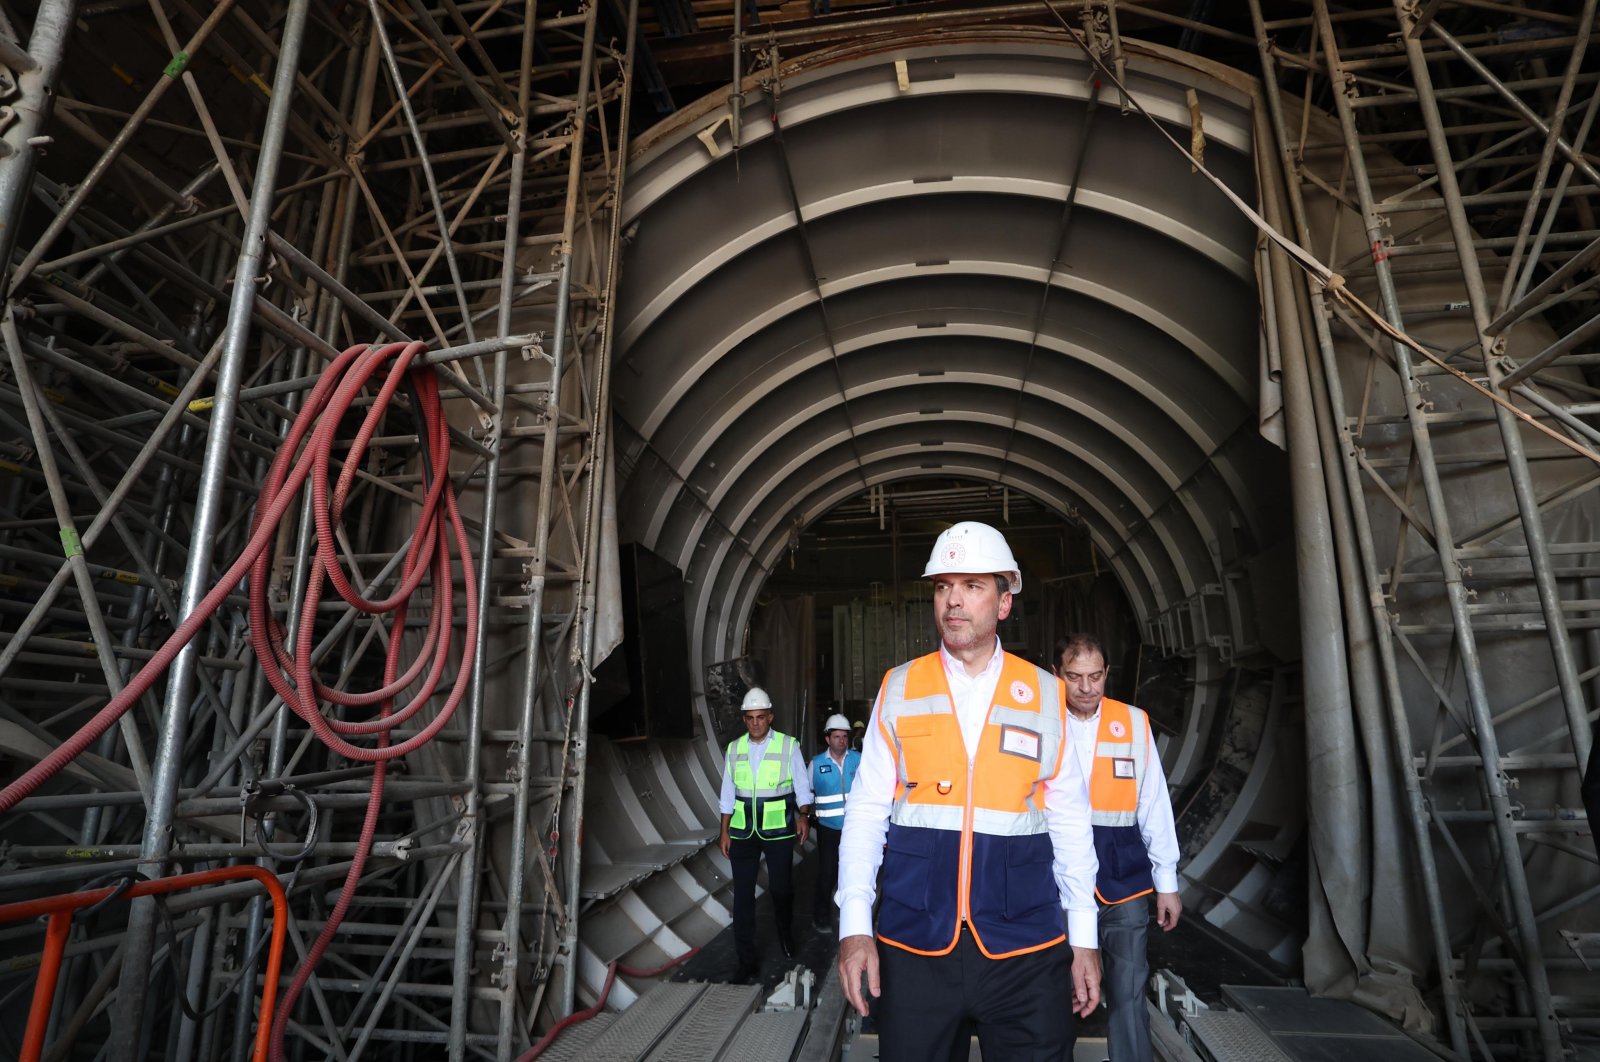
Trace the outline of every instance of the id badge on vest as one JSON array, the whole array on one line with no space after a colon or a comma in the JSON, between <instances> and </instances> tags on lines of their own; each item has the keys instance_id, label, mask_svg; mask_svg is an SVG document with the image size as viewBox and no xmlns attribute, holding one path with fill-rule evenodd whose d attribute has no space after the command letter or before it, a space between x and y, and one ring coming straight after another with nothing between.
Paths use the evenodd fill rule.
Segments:
<instances>
[{"instance_id":1,"label":"id badge on vest","mask_svg":"<svg viewBox=\"0 0 1600 1062\"><path fill-rule=\"evenodd\" d=\"M1036 732L1007 724L1001 726L1001 752L1036 761L1040 760L1040 735Z\"/></svg>"},{"instance_id":2,"label":"id badge on vest","mask_svg":"<svg viewBox=\"0 0 1600 1062\"><path fill-rule=\"evenodd\" d=\"M1134 759L1130 757L1113 757L1112 761L1113 769L1113 777L1120 779L1136 779L1136 764Z\"/></svg>"}]
</instances>

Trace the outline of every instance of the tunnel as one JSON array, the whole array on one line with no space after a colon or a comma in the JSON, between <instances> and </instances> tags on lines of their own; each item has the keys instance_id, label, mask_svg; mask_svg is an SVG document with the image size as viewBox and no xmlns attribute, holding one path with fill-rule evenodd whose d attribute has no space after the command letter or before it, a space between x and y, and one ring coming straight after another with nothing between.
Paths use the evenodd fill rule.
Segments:
<instances>
[{"instance_id":1,"label":"tunnel","mask_svg":"<svg viewBox=\"0 0 1600 1062\"><path fill-rule=\"evenodd\" d=\"M1173 656L1150 695L1161 700L1164 754L1175 785L1204 785L1218 758L1216 730L1243 665L1258 698L1278 662L1298 659L1286 462L1261 429L1277 390L1261 338L1254 227L1164 139L1150 117L1123 108L1084 56L1056 35L1001 31L913 41L885 53L828 52L783 75L779 94L751 75L735 132L724 98L710 98L647 134L629 172L613 389L621 534L683 572L690 672L745 655L763 591L787 580L831 515L874 497L906 510L905 546L896 555L908 603L937 529L966 517L1006 524L1014 496L1025 616L1063 605L1053 583L1098 568L1112 657L1126 649L1130 698L1140 643L1167 640ZM1243 198L1256 198L1250 96L1194 64L1151 52L1129 67L1130 84L1156 120L1188 134L1196 94L1208 167ZM710 816L728 716L699 699L705 744L673 774L698 822ZM590 810L597 861L641 843L636 827ZM1238 913L1251 944L1286 958L1293 936L1267 919ZM1292 848L1298 827L1282 807L1255 822ZM604 803L654 817L661 838L682 832L666 807ZM1220 821L1244 777L1199 801ZM928 630L931 616L923 603L905 605L908 640ZM1263 783L1262 804L1295 800L1287 775ZM1035 621L1015 645L1043 662L1042 626ZM855 576L887 559L887 532L876 556L855 562ZM799 706L791 697L778 722L799 727Z\"/></svg>"},{"instance_id":2,"label":"tunnel","mask_svg":"<svg viewBox=\"0 0 1600 1062\"><path fill-rule=\"evenodd\" d=\"M712 677L722 662L750 663L792 684L777 725L814 728L825 705L849 704L841 625L852 622L840 584L894 614L894 648L931 647L927 606L915 587L934 533L959 518L988 519L1023 543L1023 620L1002 634L1008 648L1045 661L1066 614L1104 625L1116 667L1111 689L1151 710L1179 816L1185 900L1213 933L1279 972L1411 1023L1441 1004L1426 986L1427 922L1399 789L1379 774L1369 795L1353 789L1391 760L1380 722L1353 710L1345 677L1303 660L1306 570L1329 560L1291 473L1283 360L1313 352L1304 310L1271 274L1257 225L1217 185L1264 212L1285 211L1260 90L1231 70L1152 46L1133 49L1124 76L1141 107L1130 106L1065 34L1007 29L930 34L883 47L826 49L702 101L643 135L628 175L613 390L620 532L682 574L689 671L696 684L694 753L599 742L586 859L604 867L713 821L722 750L737 716ZM690 942L727 924L726 868L695 856L591 916L590 986L620 943L663 932ZM1513 505L1504 485L1468 467L1451 473L1462 506L1493 527ZM1358 346L1341 339L1336 374L1373 411L1399 414L1404 400L1363 373ZM1313 218L1318 238L1359 254L1360 227L1336 208ZM1494 865L1486 849L1446 871L1448 918L1463 918L1464 874ZM1555 904L1593 870L1557 859L1564 884L1537 883L1542 902ZM1398 599L1438 620L1444 609L1437 590L1413 584ZM1526 637L1485 645L1486 657L1529 664ZM1424 679L1412 674L1412 728L1428 727ZM1320 617L1308 627L1321 650L1343 642ZM1547 681L1535 666L1513 681L1522 696ZM855 692L858 716L876 695L876 671ZM1419 653L1442 665L1447 647L1418 637ZM1548 484L1574 467L1546 450ZM1377 516L1387 550L1408 530ZM794 661L797 637L828 674ZM640 787L674 796L661 804L630 797ZM1544 339L1536 318L1523 327L1523 345ZM1337 129L1319 112L1311 127L1332 139ZM1378 514L1380 487L1366 485L1365 505ZM1210 179L1175 144L1194 145ZM1528 733L1562 725L1548 713Z\"/></svg>"},{"instance_id":3,"label":"tunnel","mask_svg":"<svg viewBox=\"0 0 1600 1062\"><path fill-rule=\"evenodd\" d=\"M825 928L804 943L814 986L769 953L757 986L729 984L733 881L718 841L718 791L745 690L761 685L809 759L831 714L865 724L887 668L938 648L924 568L938 534L963 519L999 528L1022 570L1002 647L1043 667L1073 631L1105 641L1111 694L1147 711L1177 820L1184 922L1147 985L1168 1060L1235 1058L1202 1033L1247 1023L1288 1057L1412 1059L1589 1058L1600 1032L1600 888L1593 727L1600 690L1600 447L1594 223L1595 4L1440 2L1367 9L1325 1L964 3L953 0L411 0L407 2L41 0L0 14L0 792L0 1051L121 1062L267 1057L274 1027L290 1058L373 1058L669 1058L663 1008L727 1035L686 1057L735 1058L762 1018L785 1024L790 1061L834 1062L849 1028ZM308 402L349 370L343 350L417 360L401 385L353 384L304 449L334 465L369 443L336 502L263 490ZM396 574L440 497L458 504L455 551L421 580ZM356 721L402 656L436 654L404 719ZM365 592L407 584L381 607L318 587L332 564ZM266 674L289 631L306 672ZM56 1005L16 1006L40 970Z\"/></svg>"}]
</instances>

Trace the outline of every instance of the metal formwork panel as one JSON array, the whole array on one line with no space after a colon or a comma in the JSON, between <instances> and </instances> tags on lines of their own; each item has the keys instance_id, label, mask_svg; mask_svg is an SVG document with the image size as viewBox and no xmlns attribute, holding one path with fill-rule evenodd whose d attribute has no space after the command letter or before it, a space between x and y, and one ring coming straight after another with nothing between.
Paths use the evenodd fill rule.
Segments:
<instances>
[{"instance_id":1,"label":"metal formwork panel","mask_svg":"<svg viewBox=\"0 0 1600 1062\"><path fill-rule=\"evenodd\" d=\"M573 1062L580 1058L588 1058L590 1046L617 1020L618 1015L613 1013L600 1013L589 1019L566 1028L542 1055L538 1056L546 1062Z\"/></svg>"},{"instance_id":2,"label":"metal formwork panel","mask_svg":"<svg viewBox=\"0 0 1600 1062\"><path fill-rule=\"evenodd\" d=\"M666 1035L648 1057L651 1062L700 1062L716 1056L760 1002L762 990L760 986L714 985L709 985L690 1011Z\"/></svg>"},{"instance_id":3,"label":"metal formwork panel","mask_svg":"<svg viewBox=\"0 0 1600 1062\"><path fill-rule=\"evenodd\" d=\"M1288 1055L1306 1062L1356 1062L1376 1058L1389 1062L1427 1062L1435 1056L1386 1019L1351 1001L1314 997L1302 988L1266 986L1226 986L1222 990L1223 998L1256 1021Z\"/></svg>"},{"instance_id":4,"label":"metal formwork panel","mask_svg":"<svg viewBox=\"0 0 1600 1062\"><path fill-rule=\"evenodd\" d=\"M644 1057L699 998L706 986L700 984L664 982L651 989L626 1010L611 1027L588 1048L584 1055L586 1062L631 1062Z\"/></svg>"},{"instance_id":5,"label":"metal formwork panel","mask_svg":"<svg viewBox=\"0 0 1600 1062\"><path fill-rule=\"evenodd\" d=\"M1186 1021L1196 1043L1206 1055L1221 1062L1290 1062L1289 1057L1283 1053L1268 1034L1247 1014L1227 1011L1205 1011L1190 1016Z\"/></svg>"},{"instance_id":6,"label":"metal formwork panel","mask_svg":"<svg viewBox=\"0 0 1600 1062\"><path fill-rule=\"evenodd\" d=\"M789 1062L794 1058L811 1012L802 1010L756 1014L746 1020L720 1057L725 1062Z\"/></svg>"}]
</instances>

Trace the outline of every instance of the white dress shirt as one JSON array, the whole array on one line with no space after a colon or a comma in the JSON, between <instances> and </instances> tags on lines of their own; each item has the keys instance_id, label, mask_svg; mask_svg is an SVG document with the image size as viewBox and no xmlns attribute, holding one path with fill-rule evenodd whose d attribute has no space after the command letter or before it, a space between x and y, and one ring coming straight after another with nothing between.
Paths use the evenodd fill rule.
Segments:
<instances>
[{"instance_id":1,"label":"white dress shirt","mask_svg":"<svg viewBox=\"0 0 1600 1062\"><path fill-rule=\"evenodd\" d=\"M800 751L798 741L791 739L790 750L790 766L796 803L800 807L809 807L814 801L814 794L809 774ZM736 805L736 794L731 771L725 760L721 786L719 808L720 814L731 815ZM770 730L768 738L760 742L750 741L749 745L752 770L762 757L773 736Z\"/></svg>"},{"instance_id":2,"label":"white dress shirt","mask_svg":"<svg viewBox=\"0 0 1600 1062\"><path fill-rule=\"evenodd\" d=\"M1175 831L1175 821L1165 777L1152 735L1146 726L1149 748L1146 772L1139 786L1137 805L1137 819L1143 841L1151 862L1155 889L1160 893L1178 892L1177 865L1180 853ZM1084 778L1092 777L1101 714L1098 708L1089 719L1080 719L1069 711L1069 732L1076 759Z\"/></svg>"},{"instance_id":3,"label":"white dress shirt","mask_svg":"<svg viewBox=\"0 0 1600 1062\"><path fill-rule=\"evenodd\" d=\"M840 910L840 938L872 934L872 909L898 774L895 757L879 726L881 699L873 708L849 800L840 845L839 887L835 897ZM1062 764L1055 777L1044 784L1046 812L1054 853L1053 870L1067 918L1070 944L1080 947L1098 947L1096 902L1093 890L1098 867L1090 825L1087 783L1077 760L1069 754L1063 734ZM969 677L963 664L941 646L940 652L970 764L981 738L1002 668L1002 650L996 637L995 650L983 672Z\"/></svg>"}]
</instances>

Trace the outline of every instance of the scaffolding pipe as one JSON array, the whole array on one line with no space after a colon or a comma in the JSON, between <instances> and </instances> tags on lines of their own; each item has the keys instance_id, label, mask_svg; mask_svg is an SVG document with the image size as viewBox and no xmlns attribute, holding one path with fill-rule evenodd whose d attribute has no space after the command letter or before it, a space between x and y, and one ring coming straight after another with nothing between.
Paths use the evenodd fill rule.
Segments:
<instances>
[{"instance_id":1,"label":"scaffolding pipe","mask_svg":"<svg viewBox=\"0 0 1600 1062\"><path fill-rule=\"evenodd\" d=\"M581 876L581 846L588 751L588 740L601 544L603 540L602 505L611 467L609 452L610 368L615 329L613 321L621 254L622 207L627 165L631 108L623 107L620 114L616 144L612 153L616 170L612 185L602 316L598 324L600 340L593 355L595 421L592 428L588 480L589 495L583 545L579 637L574 654L578 686L570 729L573 743L572 787L563 804L562 834L572 845L565 882L569 913L560 950L566 956L554 994L563 1018L576 1010L577 958L579 947ZM621 80L624 99L632 82L639 0L629 0Z\"/></svg>"},{"instance_id":2,"label":"scaffolding pipe","mask_svg":"<svg viewBox=\"0 0 1600 1062\"><path fill-rule=\"evenodd\" d=\"M1362 557L1377 648L1395 756L1407 798L1408 820L1422 878L1422 886L1451 1047L1462 1060L1470 1056L1460 987L1455 971L1442 890L1432 847L1425 803L1410 747L1409 721L1405 718L1405 702L1400 690L1387 613L1375 579L1375 549L1358 468L1348 459L1342 462L1358 549ZM1280 164L1286 176L1285 185L1298 240L1304 246L1312 246L1310 222L1299 182L1292 177L1299 171L1278 88L1278 78L1259 0L1249 2L1264 70L1263 86ZM1328 396L1330 417L1338 424L1342 452L1347 455L1355 453L1329 320L1324 289L1307 281L1316 310L1310 316L1322 364L1319 376Z\"/></svg>"},{"instance_id":3,"label":"scaffolding pipe","mask_svg":"<svg viewBox=\"0 0 1600 1062\"><path fill-rule=\"evenodd\" d=\"M89 172L75 188L27 255L14 271L11 283L13 290L28 278L90 194L138 133L144 122L176 80L172 72L175 68L181 71L190 57L198 51L233 5L234 0L218 0L210 14L156 82L113 140L105 149ZM168 198L177 198L175 191Z\"/></svg>"},{"instance_id":4,"label":"scaffolding pipe","mask_svg":"<svg viewBox=\"0 0 1600 1062\"><path fill-rule=\"evenodd\" d=\"M41 129L49 118L67 38L73 28L77 0L44 0L36 13L27 53L33 68L16 72L16 100L9 105L15 118L0 136L0 265L10 263L19 230L22 212L30 191ZM14 282L8 278L5 285L8 293Z\"/></svg>"},{"instance_id":5,"label":"scaffolding pipe","mask_svg":"<svg viewBox=\"0 0 1600 1062\"><path fill-rule=\"evenodd\" d=\"M1507 466L1524 533L1571 736L1579 763L1586 762L1591 741L1585 699L1567 631L1560 592L1553 571L1541 510L1524 450L1520 423L1507 404L1495 403L1494 408L1506 455ZM1475 327L1480 337L1484 364L1492 388L1505 392L1500 354L1503 340L1488 335L1492 306L1473 244L1473 235L1466 217L1436 101L1432 98L1432 79L1415 36L1406 35L1405 44L1440 179L1440 189L1447 202L1447 214L1460 261ZM1597 0L1586 0L1580 18L1580 37L1586 38L1594 22ZM1577 47L1569 74L1575 74L1583 52ZM1395 11L1403 27L1410 17L1398 3ZM1553 127L1548 136L1551 149L1557 138ZM1557 124L1565 102L1564 98L1557 103ZM1517 899L1518 887L1512 882L1513 896Z\"/></svg>"},{"instance_id":6,"label":"scaffolding pipe","mask_svg":"<svg viewBox=\"0 0 1600 1062\"><path fill-rule=\"evenodd\" d=\"M218 371L215 403L209 425L181 598L182 616L191 616L209 586L216 533L222 524L221 502L249 336L256 280L264 264L272 201L310 0L290 0L272 95L262 139L262 149L252 186L251 210L237 264ZM169 673L153 780L153 794L143 834L141 861L147 873L163 876L172 842L173 809L180 780L187 728L187 712L200 648L191 643L179 653ZM130 905L127 942L114 1012L114 1026L130 1032L110 1043L112 1062L134 1062L141 1038L135 1031L143 1028L157 914L153 899Z\"/></svg>"},{"instance_id":7,"label":"scaffolding pipe","mask_svg":"<svg viewBox=\"0 0 1600 1062\"><path fill-rule=\"evenodd\" d=\"M1496 829L1508 857L1501 865L1516 908L1515 918L1529 964L1525 972L1539 1005L1541 1036L1550 1058L1561 1056L1560 1035L1553 1019L1546 973L1539 961L1538 934L1521 859L1508 858L1519 849L1514 831L1510 829L1510 802L1498 760L1498 748L1461 566L1457 559L1446 497L1434 454L1425 398L1413 369L1411 349L1401 342L1392 342L1392 358L1401 381L1418 469L1435 534L1435 549L1471 710L1485 759L1486 794L1497 816ZM1367 240L1373 247L1384 247L1386 233L1367 174L1355 117L1343 90L1333 92ZM1374 254L1374 271L1379 287L1382 313L1393 328L1405 330L1397 290L1387 259ZM1314 0L1314 8L1330 75L1337 86L1345 80L1326 0ZM1441 187L1454 178L1441 164Z\"/></svg>"},{"instance_id":8,"label":"scaffolding pipe","mask_svg":"<svg viewBox=\"0 0 1600 1062\"><path fill-rule=\"evenodd\" d=\"M493 586L494 529L498 520L500 475L505 443L503 435L509 353L503 348L495 353L491 374L491 399L497 408L488 438L490 453L484 475L478 599L483 618L478 627L464 736L466 792L463 839L467 846L459 865L453 964L457 973L473 969L484 839L486 835L481 786L483 711L488 681L488 619ZM516 245L521 226L522 196L528 153L525 145L537 16L536 0L526 0L517 92L517 119L511 133L512 147L502 266L499 281L497 332L502 336L510 334L513 296L517 272ZM458 975L454 980L447 1047L451 1062L466 1062L471 1011L471 978Z\"/></svg>"},{"instance_id":9,"label":"scaffolding pipe","mask_svg":"<svg viewBox=\"0 0 1600 1062\"><path fill-rule=\"evenodd\" d=\"M546 394L533 561L529 579L528 631L522 697L517 716L516 775L510 877L506 884L507 908L503 932L506 952L500 973L502 998L496 1062L510 1062L518 1005L522 902L528 859L528 786L532 723L539 690L544 631L544 605L554 493L558 478L558 430L562 417L561 388L567 362L573 263L572 245L583 166L583 147L587 130L589 95L599 4L593 2L586 7L573 125L570 135L566 199L558 258L558 282L552 338L550 386ZM571 859L578 859L577 838L561 838ZM576 895L564 897L565 917L575 917ZM557 956L564 964L575 964L577 955ZM567 777L560 777L557 785L566 785ZM581 774L582 762L573 765Z\"/></svg>"}]
</instances>

